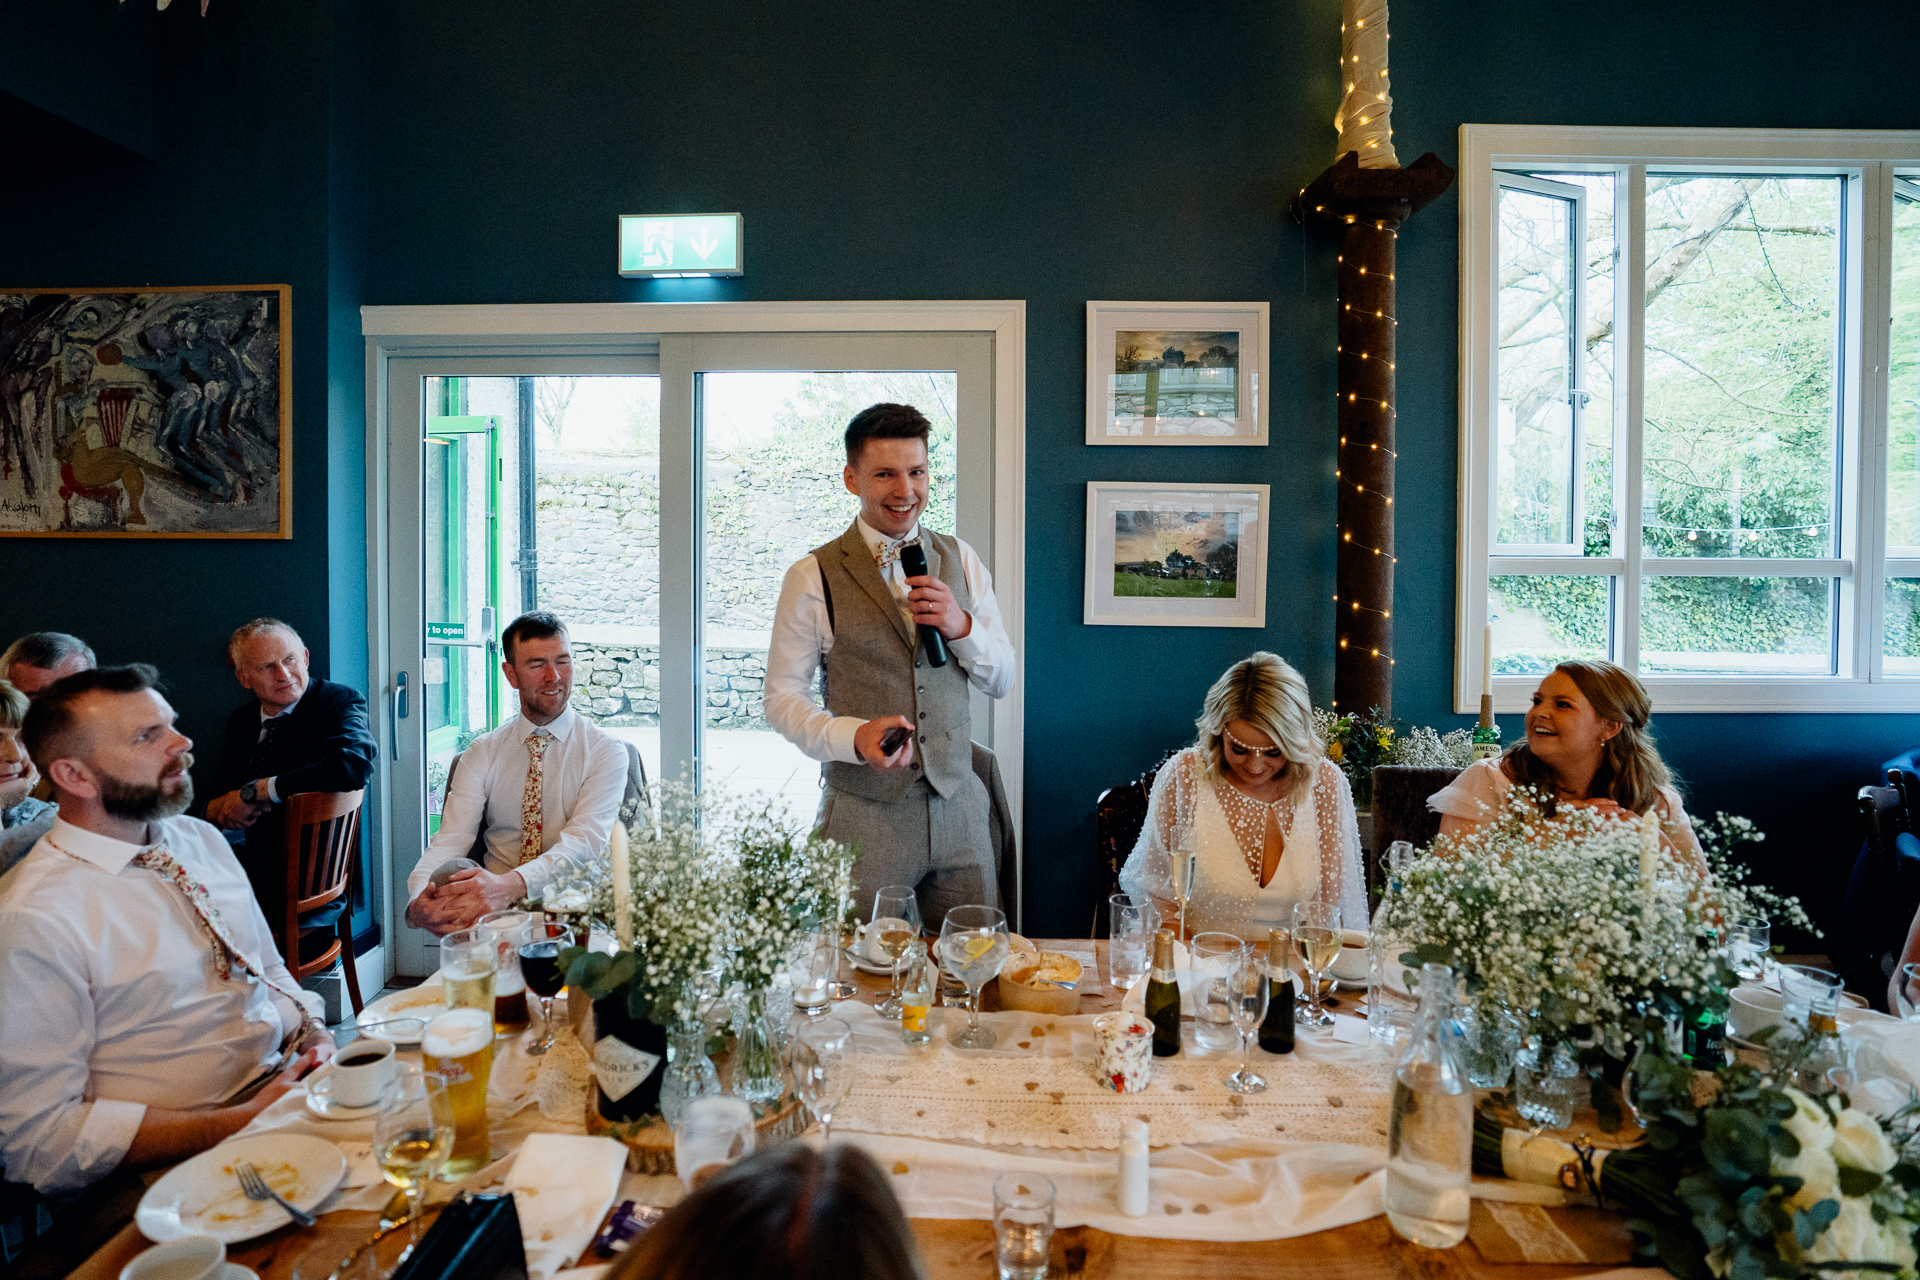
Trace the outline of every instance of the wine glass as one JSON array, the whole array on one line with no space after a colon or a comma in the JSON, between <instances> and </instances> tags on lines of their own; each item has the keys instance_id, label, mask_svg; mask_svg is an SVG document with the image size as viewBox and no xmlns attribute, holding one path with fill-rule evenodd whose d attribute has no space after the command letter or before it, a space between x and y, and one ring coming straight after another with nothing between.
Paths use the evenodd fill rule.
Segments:
<instances>
[{"instance_id":1,"label":"wine glass","mask_svg":"<svg viewBox=\"0 0 1920 1280\"><path fill-rule=\"evenodd\" d=\"M1321 986L1326 970L1338 956L1342 943L1341 914L1338 904L1315 901L1296 902L1292 911L1293 938L1308 972L1307 1010L1296 1019L1299 1026L1329 1026L1334 1018L1324 1007L1321 997Z\"/></svg>"},{"instance_id":2,"label":"wine glass","mask_svg":"<svg viewBox=\"0 0 1920 1280\"><path fill-rule=\"evenodd\" d=\"M527 1045L526 1052L533 1056L545 1055L554 1044L553 999L563 989L565 977L559 966L558 957L560 950L570 942L572 928L563 921L550 920L531 925L532 938L519 948L520 967L528 989L541 999L542 1029L538 1039Z\"/></svg>"},{"instance_id":3,"label":"wine glass","mask_svg":"<svg viewBox=\"0 0 1920 1280\"><path fill-rule=\"evenodd\" d=\"M901 961L919 936L922 920L914 887L896 885L882 888L876 894L868 936L890 957L892 978L890 993L885 1001L875 1006L878 1013L888 1017L899 1017L902 1006L900 985L902 973Z\"/></svg>"},{"instance_id":4,"label":"wine glass","mask_svg":"<svg viewBox=\"0 0 1920 1280\"><path fill-rule=\"evenodd\" d=\"M1268 1088L1267 1082L1251 1071L1250 1054L1253 1036L1266 1014L1269 994L1267 956L1251 944L1242 947L1229 964L1226 979L1228 1006L1233 1024L1241 1038L1242 1064L1223 1081L1229 1090L1238 1094L1260 1093Z\"/></svg>"},{"instance_id":5,"label":"wine glass","mask_svg":"<svg viewBox=\"0 0 1920 1280\"><path fill-rule=\"evenodd\" d=\"M791 1068L796 1094L822 1122L823 1143L830 1140L832 1113L851 1085L853 1071L849 1046L851 1028L843 1019L824 1017L812 1021L799 1029L791 1047Z\"/></svg>"},{"instance_id":6,"label":"wine glass","mask_svg":"<svg viewBox=\"0 0 1920 1280\"><path fill-rule=\"evenodd\" d=\"M969 1025L949 1036L955 1047L991 1049L998 1043L995 1034L979 1025L980 992L985 983L998 975L1007 960L1010 946L1005 916L999 909L983 905L964 905L949 909L941 929L940 954L943 967L969 989Z\"/></svg>"},{"instance_id":7,"label":"wine glass","mask_svg":"<svg viewBox=\"0 0 1920 1280\"><path fill-rule=\"evenodd\" d=\"M399 1063L395 1077L382 1092L374 1122L374 1153L387 1181L405 1192L411 1232L417 1233L428 1183L449 1157L454 1141L454 1116L442 1077L424 1072L417 1064Z\"/></svg>"}]
</instances>

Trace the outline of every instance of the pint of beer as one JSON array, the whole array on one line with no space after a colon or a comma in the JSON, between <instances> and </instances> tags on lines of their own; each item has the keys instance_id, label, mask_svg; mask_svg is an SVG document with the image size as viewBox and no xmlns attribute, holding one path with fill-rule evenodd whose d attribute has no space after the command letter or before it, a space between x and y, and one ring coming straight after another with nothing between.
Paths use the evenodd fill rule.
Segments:
<instances>
[{"instance_id":1,"label":"pint of beer","mask_svg":"<svg viewBox=\"0 0 1920 1280\"><path fill-rule=\"evenodd\" d=\"M495 981L498 964L496 941L488 934L477 928L448 934L441 941L441 959L440 974L443 986L443 999L448 1009L479 1009L493 1015L495 996Z\"/></svg>"},{"instance_id":2,"label":"pint of beer","mask_svg":"<svg viewBox=\"0 0 1920 1280\"><path fill-rule=\"evenodd\" d=\"M453 1116L455 1137L451 1153L442 1170L443 1178L458 1179L476 1171L487 1164L490 1146L487 1111L487 1089L493 1055L493 1029L489 1011L461 1007L439 1015L427 1024L420 1044L425 1070L443 1078Z\"/></svg>"},{"instance_id":3,"label":"pint of beer","mask_svg":"<svg viewBox=\"0 0 1920 1280\"><path fill-rule=\"evenodd\" d=\"M495 975L493 1015L496 1035L510 1035L525 1030L530 1020L525 984L520 963L519 948L533 941L534 926L532 914L522 911L501 911L481 917L477 929L495 941L497 970Z\"/></svg>"}]
</instances>

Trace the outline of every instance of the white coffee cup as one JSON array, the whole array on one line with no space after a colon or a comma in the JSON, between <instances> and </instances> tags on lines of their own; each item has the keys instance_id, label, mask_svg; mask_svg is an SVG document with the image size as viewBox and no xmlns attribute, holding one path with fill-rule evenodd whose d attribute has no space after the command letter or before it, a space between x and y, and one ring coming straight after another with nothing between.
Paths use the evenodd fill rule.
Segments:
<instances>
[{"instance_id":1,"label":"white coffee cup","mask_svg":"<svg viewBox=\"0 0 1920 1280\"><path fill-rule=\"evenodd\" d=\"M395 1047L390 1041L362 1037L339 1050L325 1071L309 1084L309 1091L323 1100L342 1107L356 1108L376 1105L385 1087L393 1080Z\"/></svg>"},{"instance_id":2,"label":"white coffee cup","mask_svg":"<svg viewBox=\"0 0 1920 1280\"><path fill-rule=\"evenodd\" d=\"M212 1236L192 1235L159 1244L142 1253L120 1271L118 1280L212 1280L223 1272L225 1266L226 1246Z\"/></svg>"}]
</instances>

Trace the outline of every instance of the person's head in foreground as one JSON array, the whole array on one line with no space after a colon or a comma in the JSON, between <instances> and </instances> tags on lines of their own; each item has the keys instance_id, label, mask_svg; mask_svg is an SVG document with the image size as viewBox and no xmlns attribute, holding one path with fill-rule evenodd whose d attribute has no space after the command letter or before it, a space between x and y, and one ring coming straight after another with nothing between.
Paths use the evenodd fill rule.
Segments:
<instances>
[{"instance_id":1,"label":"person's head in foreground","mask_svg":"<svg viewBox=\"0 0 1920 1280\"><path fill-rule=\"evenodd\" d=\"M146 664L92 669L69 676L45 688L26 715L22 735L33 758L51 782L65 818L103 834L124 827L128 841L137 843L144 824L184 812L192 801L190 740L175 729L175 712L158 690L158 672Z\"/></svg>"},{"instance_id":2,"label":"person's head in foreground","mask_svg":"<svg viewBox=\"0 0 1920 1280\"><path fill-rule=\"evenodd\" d=\"M1505 751L1501 767L1515 783L1532 785L1548 798L1549 812L1555 801L1610 800L1637 814L1649 811L1673 780L1649 733L1651 701L1639 679L1616 665L1600 660L1570 660L1557 665L1540 683L1525 720L1525 737Z\"/></svg>"},{"instance_id":3,"label":"person's head in foreground","mask_svg":"<svg viewBox=\"0 0 1920 1280\"><path fill-rule=\"evenodd\" d=\"M840 1143L821 1152L797 1142L761 1150L709 1178L636 1242L615 1267L611 1280L917 1280L923 1273L914 1238L886 1176L861 1149Z\"/></svg>"},{"instance_id":4,"label":"person's head in foreground","mask_svg":"<svg viewBox=\"0 0 1920 1280\"><path fill-rule=\"evenodd\" d=\"M1297 799L1311 787L1318 761L1325 757L1325 748L1314 731L1308 687L1300 673L1278 656L1261 650L1229 668L1208 691L1196 728L1209 773L1227 778L1243 790L1253 790L1275 781L1283 783L1287 793Z\"/></svg>"}]
</instances>

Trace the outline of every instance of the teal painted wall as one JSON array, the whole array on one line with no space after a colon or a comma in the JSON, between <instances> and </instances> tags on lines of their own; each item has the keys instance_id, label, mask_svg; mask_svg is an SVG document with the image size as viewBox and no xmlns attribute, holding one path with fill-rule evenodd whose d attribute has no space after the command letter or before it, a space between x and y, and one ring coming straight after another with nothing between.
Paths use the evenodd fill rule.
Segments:
<instances>
[{"instance_id":1,"label":"teal painted wall","mask_svg":"<svg viewBox=\"0 0 1920 1280\"><path fill-rule=\"evenodd\" d=\"M0 553L22 568L0 618L89 633L111 659L176 653L184 704L206 716L234 701L209 647L230 623L205 601L282 613L316 634L316 651L348 672L360 611L363 397L351 316L354 304L712 299L1023 298L1028 301L1028 928L1041 934L1083 930L1094 910L1093 796L1188 736L1201 695L1218 670L1256 646L1290 657L1324 700L1331 676L1332 250L1285 217L1285 201L1332 158L1337 0L1189 4L1128 0L1097 6L713 3L584 1L563 7L431 0L370 10L309 0L264 11L218 0L205 24L176 6L156 24L156 156L103 197L95 174L31 177L30 200L0 202L0 278L34 284L287 280L296 286L296 541L278 545L9 542ZM1737 14L1636 1L1584 8L1409 0L1393 12L1398 141L1404 160L1431 149L1452 162L1462 121L1913 128L1920 105L1903 57L1920 28L1911 6L1883 1L1843 19L1794 0L1754 0ZM1084 303L1088 298L1266 299L1273 305L1273 447L1263 450L1085 448L1083 438ZM1089 479L1264 480L1276 490L1267 627L1260 632L1081 627L1083 488ZM1412 221L1401 243L1399 714L1448 728L1454 581L1457 208L1451 194ZM1769 872L1827 909L1856 839L1848 801L1879 760L1920 737L1913 716L1673 716L1656 721L1668 756L1693 785L1695 809L1745 811L1771 830ZM752 272L742 280L635 283L612 273L614 214L647 209L745 211Z\"/></svg>"}]
</instances>

